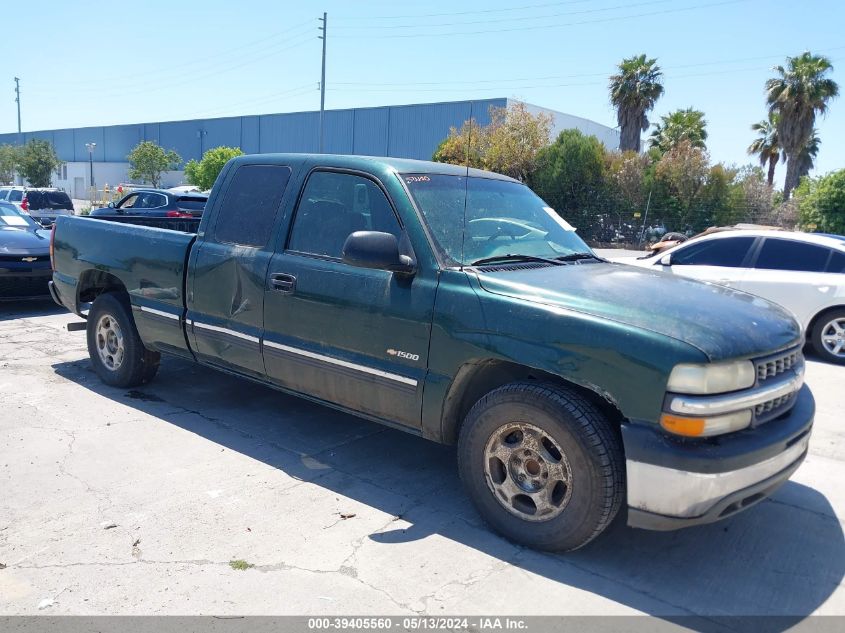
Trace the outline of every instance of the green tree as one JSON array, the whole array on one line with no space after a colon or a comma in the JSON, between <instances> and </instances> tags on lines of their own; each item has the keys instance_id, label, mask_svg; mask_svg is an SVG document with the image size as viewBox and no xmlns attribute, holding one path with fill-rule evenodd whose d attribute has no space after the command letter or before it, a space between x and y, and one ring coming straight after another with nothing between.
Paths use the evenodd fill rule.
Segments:
<instances>
[{"instance_id":1,"label":"green tree","mask_svg":"<svg viewBox=\"0 0 845 633\"><path fill-rule=\"evenodd\" d=\"M491 123L486 127L483 162L486 169L507 175L523 181L536 170L538 154L542 148L548 145L552 122L552 116L541 112L535 115L529 112L524 103L517 102L506 108L490 108Z\"/></svg>"},{"instance_id":2,"label":"green tree","mask_svg":"<svg viewBox=\"0 0 845 633\"><path fill-rule=\"evenodd\" d=\"M648 129L649 123L647 115L664 91L662 83L662 73L655 58L648 59L645 54L623 59L618 66L618 72L610 77L609 87L611 103L617 111L617 120L620 127L620 150L639 152L641 148L640 133Z\"/></svg>"},{"instance_id":3,"label":"green tree","mask_svg":"<svg viewBox=\"0 0 845 633\"><path fill-rule=\"evenodd\" d=\"M486 142L484 130L474 118L464 122L460 129L451 126L449 134L438 146L432 157L433 161L479 168L484 168L482 156L484 150L483 146Z\"/></svg>"},{"instance_id":4,"label":"green tree","mask_svg":"<svg viewBox=\"0 0 845 633\"><path fill-rule=\"evenodd\" d=\"M797 159L797 165L796 169L798 173L799 180L805 176L807 176L814 165L815 158L816 158L820 147L821 141L817 130L813 129L810 137L805 145L798 154Z\"/></svg>"},{"instance_id":5,"label":"green tree","mask_svg":"<svg viewBox=\"0 0 845 633\"><path fill-rule=\"evenodd\" d=\"M20 173L29 184L34 187L46 187L51 184L53 172L62 164L58 157L52 144L46 140L36 139L30 139L19 151L18 169Z\"/></svg>"},{"instance_id":6,"label":"green tree","mask_svg":"<svg viewBox=\"0 0 845 633\"><path fill-rule=\"evenodd\" d=\"M562 131L553 143L539 152L537 169L529 179L532 188L561 214L576 225L585 228L604 210L605 180L607 159L605 146L594 136L586 136L576 128Z\"/></svg>"},{"instance_id":7,"label":"green tree","mask_svg":"<svg viewBox=\"0 0 845 633\"><path fill-rule=\"evenodd\" d=\"M798 185L801 165L799 155L808 144L814 128L816 114L824 114L827 110L829 101L838 95L839 89L837 83L827 76L834 69L829 59L823 56L816 56L807 51L796 57L788 57L786 66L778 65L775 69L777 76L766 81L767 101L770 111L778 116L777 129L779 140L787 159L787 170L784 186L784 197L788 199L792 190Z\"/></svg>"},{"instance_id":8,"label":"green tree","mask_svg":"<svg viewBox=\"0 0 845 633\"><path fill-rule=\"evenodd\" d=\"M202 190L211 189L217 177L225 165L230 159L243 155L243 151L236 147L219 146L208 150L204 153L200 161L189 160L184 169L187 182L198 187Z\"/></svg>"},{"instance_id":9,"label":"green tree","mask_svg":"<svg viewBox=\"0 0 845 633\"><path fill-rule=\"evenodd\" d=\"M17 170L20 158L20 151L18 147L10 144L0 145L0 184L8 184L12 182L16 170Z\"/></svg>"},{"instance_id":10,"label":"green tree","mask_svg":"<svg viewBox=\"0 0 845 633\"><path fill-rule=\"evenodd\" d=\"M795 199L798 203L800 225L802 229L827 233L845 234L845 168L816 179L805 177L795 191Z\"/></svg>"},{"instance_id":11,"label":"green tree","mask_svg":"<svg viewBox=\"0 0 845 633\"><path fill-rule=\"evenodd\" d=\"M165 149L154 142L148 141L142 141L128 155L129 169L128 174L130 179L151 183L153 187L159 187L161 180L161 174L166 171L176 170L183 159L174 151Z\"/></svg>"},{"instance_id":12,"label":"green tree","mask_svg":"<svg viewBox=\"0 0 845 633\"><path fill-rule=\"evenodd\" d=\"M703 112L690 108L674 111L661 117L661 123L656 124L655 128L650 137L650 146L657 149L662 153L668 152L683 141L687 141L693 148L706 149L707 130Z\"/></svg>"},{"instance_id":13,"label":"green tree","mask_svg":"<svg viewBox=\"0 0 845 633\"><path fill-rule=\"evenodd\" d=\"M709 171L709 159L707 153L699 147L694 147L689 140L684 139L665 153L655 167L655 176L669 191L679 204L678 214L675 220L677 230L684 230L694 222L694 206L706 182Z\"/></svg>"},{"instance_id":14,"label":"green tree","mask_svg":"<svg viewBox=\"0 0 845 633\"><path fill-rule=\"evenodd\" d=\"M474 119L465 122L459 130L452 126L448 137L439 144L432 157L434 161L462 165L495 171L524 181L536 168L538 152L548 144L553 117L544 113L532 114L523 103L517 102L506 108L490 107L490 124L481 127Z\"/></svg>"},{"instance_id":15,"label":"green tree","mask_svg":"<svg viewBox=\"0 0 845 633\"><path fill-rule=\"evenodd\" d=\"M769 187L773 185L776 166L781 157L781 148L777 131L777 115L770 112L768 119L752 124L750 129L757 133L757 137L749 146L747 150L748 154L758 156L761 166L767 167L767 180Z\"/></svg>"}]
</instances>

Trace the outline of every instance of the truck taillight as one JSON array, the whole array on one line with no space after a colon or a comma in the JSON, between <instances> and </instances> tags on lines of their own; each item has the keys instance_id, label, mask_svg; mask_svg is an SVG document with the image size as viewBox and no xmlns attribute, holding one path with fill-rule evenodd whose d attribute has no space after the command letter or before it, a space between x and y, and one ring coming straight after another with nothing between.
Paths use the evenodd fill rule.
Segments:
<instances>
[{"instance_id":1,"label":"truck taillight","mask_svg":"<svg viewBox=\"0 0 845 633\"><path fill-rule=\"evenodd\" d=\"M191 213L187 213L179 211L172 210L166 212L166 217L177 218L181 218L192 217Z\"/></svg>"},{"instance_id":2,"label":"truck taillight","mask_svg":"<svg viewBox=\"0 0 845 633\"><path fill-rule=\"evenodd\" d=\"M21 206L22 210L29 212L29 205L28 198L24 195L21 202Z\"/></svg>"},{"instance_id":3,"label":"truck taillight","mask_svg":"<svg viewBox=\"0 0 845 633\"><path fill-rule=\"evenodd\" d=\"M56 227L55 221L51 228L51 233L49 247L49 253L51 265L51 269L55 271L54 256L54 243Z\"/></svg>"}]
</instances>

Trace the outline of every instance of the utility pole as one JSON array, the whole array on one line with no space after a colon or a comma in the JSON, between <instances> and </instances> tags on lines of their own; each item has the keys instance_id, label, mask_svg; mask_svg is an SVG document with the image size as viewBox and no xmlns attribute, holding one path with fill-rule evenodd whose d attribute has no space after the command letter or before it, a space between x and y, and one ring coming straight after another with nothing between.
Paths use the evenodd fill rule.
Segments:
<instances>
[{"instance_id":1,"label":"utility pole","mask_svg":"<svg viewBox=\"0 0 845 633\"><path fill-rule=\"evenodd\" d=\"M319 37L322 41L322 67L320 87L320 105L319 128L319 153L323 153L324 149L324 119L325 97L326 59L327 15L325 11L322 18L317 18L322 21L322 26L317 28L323 33Z\"/></svg>"},{"instance_id":2,"label":"utility pole","mask_svg":"<svg viewBox=\"0 0 845 633\"><path fill-rule=\"evenodd\" d=\"M17 76L14 79L16 85L15 90L16 94L17 112L17 122L18 140L18 144L21 145L21 125L20 102L20 89L19 84L20 80Z\"/></svg>"}]
</instances>

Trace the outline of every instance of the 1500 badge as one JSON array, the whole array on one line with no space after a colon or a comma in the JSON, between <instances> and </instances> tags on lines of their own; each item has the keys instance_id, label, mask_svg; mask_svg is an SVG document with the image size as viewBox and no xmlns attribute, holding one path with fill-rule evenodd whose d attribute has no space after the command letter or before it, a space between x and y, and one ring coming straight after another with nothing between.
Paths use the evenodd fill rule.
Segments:
<instances>
[{"instance_id":1,"label":"1500 badge","mask_svg":"<svg viewBox=\"0 0 845 633\"><path fill-rule=\"evenodd\" d=\"M418 354L413 354L406 352L393 349L386 350L389 355L414 361L418 361L420 357Z\"/></svg>"}]
</instances>

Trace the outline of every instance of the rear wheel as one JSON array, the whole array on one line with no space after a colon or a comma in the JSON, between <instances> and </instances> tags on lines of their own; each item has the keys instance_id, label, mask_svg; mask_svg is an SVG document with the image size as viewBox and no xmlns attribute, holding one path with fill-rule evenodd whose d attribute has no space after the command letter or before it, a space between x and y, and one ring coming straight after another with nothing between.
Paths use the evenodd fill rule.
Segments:
<instances>
[{"instance_id":1,"label":"rear wheel","mask_svg":"<svg viewBox=\"0 0 845 633\"><path fill-rule=\"evenodd\" d=\"M145 348L142 343L131 315L128 299L113 293L105 293L96 298L88 315L87 330L87 339L89 355L96 372L104 383L118 387L134 387L148 382L156 375L161 355Z\"/></svg>"},{"instance_id":2,"label":"rear wheel","mask_svg":"<svg viewBox=\"0 0 845 633\"><path fill-rule=\"evenodd\" d=\"M536 548L563 551L580 548L600 534L612 521L618 512L624 496L624 459L619 435L609 422L591 403L568 389L551 384L513 383L490 392L471 409L461 429L458 448L459 468L462 479L480 513L495 529L514 541Z\"/></svg>"},{"instance_id":3,"label":"rear wheel","mask_svg":"<svg viewBox=\"0 0 845 633\"><path fill-rule=\"evenodd\" d=\"M810 335L812 345L817 354L825 360L839 364L845 364L845 309L836 309L821 315L816 322Z\"/></svg>"}]
</instances>

